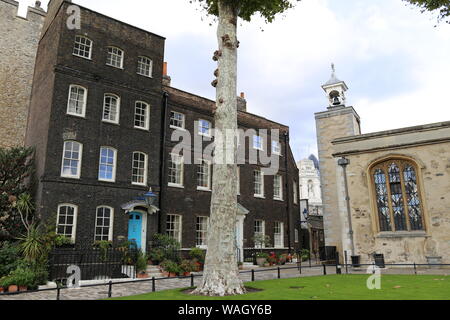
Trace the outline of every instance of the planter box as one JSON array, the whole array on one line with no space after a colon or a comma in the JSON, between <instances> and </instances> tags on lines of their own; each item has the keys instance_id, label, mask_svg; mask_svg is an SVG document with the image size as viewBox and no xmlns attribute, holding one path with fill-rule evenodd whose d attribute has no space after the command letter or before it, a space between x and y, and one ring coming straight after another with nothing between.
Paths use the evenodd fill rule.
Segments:
<instances>
[{"instance_id":1,"label":"planter box","mask_svg":"<svg viewBox=\"0 0 450 320\"><path fill-rule=\"evenodd\" d=\"M265 258L256 258L257 265L261 267L265 266L264 265L267 261L267 259Z\"/></svg>"}]
</instances>

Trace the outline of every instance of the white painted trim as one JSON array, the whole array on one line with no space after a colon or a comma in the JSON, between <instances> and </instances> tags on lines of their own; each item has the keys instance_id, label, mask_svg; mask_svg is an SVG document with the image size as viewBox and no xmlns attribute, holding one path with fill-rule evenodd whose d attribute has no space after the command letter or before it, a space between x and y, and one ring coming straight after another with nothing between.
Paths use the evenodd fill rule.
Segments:
<instances>
[{"instance_id":1,"label":"white painted trim","mask_svg":"<svg viewBox=\"0 0 450 320\"><path fill-rule=\"evenodd\" d=\"M88 60L92 60L92 55L94 42L88 37L86 36L77 34L75 37L74 42L74 46L75 46L77 36L78 37L79 37L87 39L91 42L90 43L89 57L87 57L80 55L74 53L74 47L72 49L72 53L74 56L82 58Z\"/></svg>"},{"instance_id":2,"label":"white painted trim","mask_svg":"<svg viewBox=\"0 0 450 320\"><path fill-rule=\"evenodd\" d=\"M107 55L107 59L106 64L108 66L110 66L119 69L124 69L124 61L125 51L120 48L116 46L109 46L105 49L107 49L107 54L108 55L109 55L109 49L112 48L119 50L122 53L120 62L120 66L118 67L109 63L108 62L108 56Z\"/></svg>"},{"instance_id":3,"label":"white painted trim","mask_svg":"<svg viewBox=\"0 0 450 320\"><path fill-rule=\"evenodd\" d=\"M149 78L153 78L153 60L150 58L146 56L138 56L137 64L137 68L136 73L139 75ZM150 60L150 65L149 72L150 70L150 75L143 74L139 72L139 60L140 58L144 58Z\"/></svg>"},{"instance_id":4,"label":"white painted trim","mask_svg":"<svg viewBox=\"0 0 450 320\"><path fill-rule=\"evenodd\" d=\"M73 204L67 203L63 203L58 205L57 210L56 230L56 234L58 230L60 212L60 208L63 207L70 207L74 208L74 217L72 229L72 234L71 238L72 242L75 242L76 238L77 217L78 213L78 206Z\"/></svg>"},{"instance_id":5,"label":"white painted trim","mask_svg":"<svg viewBox=\"0 0 450 320\"><path fill-rule=\"evenodd\" d=\"M143 186L147 186L148 180L148 156L146 153L138 151L136 151L132 153L132 185ZM134 156L136 154L143 154L145 158L144 161L144 183L139 183L133 182Z\"/></svg>"},{"instance_id":6,"label":"white painted trim","mask_svg":"<svg viewBox=\"0 0 450 320\"><path fill-rule=\"evenodd\" d=\"M75 84L71 84L70 86L69 84L69 90L67 104L66 114L78 117L85 118L86 111L87 105L88 90L86 87L79 85ZM85 90L85 92L83 102L82 113L80 114L74 113L69 111L70 105L70 101L72 88L80 88L84 90Z\"/></svg>"},{"instance_id":7,"label":"white painted trim","mask_svg":"<svg viewBox=\"0 0 450 320\"><path fill-rule=\"evenodd\" d=\"M116 178L117 160L118 153L117 149L114 148L109 146L101 146L100 148L99 157L98 176L98 180L104 182L109 182L114 183L116 182ZM99 177L100 175L101 156L101 151L103 148L110 149L114 151L114 156L113 171L113 175L112 179L103 179Z\"/></svg>"},{"instance_id":8,"label":"white painted trim","mask_svg":"<svg viewBox=\"0 0 450 320\"><path fill-rule=\"evenodd\" d=\"M96 241L95 239L97 235L96 232L97 227L98 209L103 208L111 209L110 210L110 223L109 228L108 241L113 241L113 235L114 217L114 208L105 205L101 205L97 207L96 206L96 210L95 217L96 217L94 233L94 241Z\"/></svg>"},{"instance_id":9,"label":"white painted trim","mask_svg":"<svg viewBox=\"0 0 450 320\"><path fill-rule=\"evenodd\" d=\"M139 101L135 101L133 124L134 128L149 131L150 129L150 112L151 108L150 104L144 101L137 100ZM138 103L140 103L146 105L145 122L145 127L136 126L135 124L136 120L136 107Z\"/></svg>"},{"instance_id":10,"label":"white painted trim","mask_svg":"<svg viewBox=\"0 0 450 320\"><path fill-rule=\"evenodd\" d=\"M74 179L80 179L81 175L82 162L83 152L83 144L79 142L72 140L65 140L63 144L63 149L61 167L61 177L65 178ZM80 154L77 171L77 175L68 175L63 173L64 167L64 163L66 148L66 143L68 143L69 142L75 143L79 144L79 156Z\"/></svg>"},{"instance_id":11,"label":"white painted trim","mask_svg":"<svg viewBox=\"0 0 450 320\"><path fill-rule=\"evenodd\" d=\"M120 96L117 95L112 93L105 93L104 96L103 104L102 121L107 123L118 124L120 123L120 118L121 104L121 100ZM104 120L104 115L106 104L106 100L107 96L113 97L117 99L117 108L116 121L105 119Z\"/></svg>"}]
</instances>

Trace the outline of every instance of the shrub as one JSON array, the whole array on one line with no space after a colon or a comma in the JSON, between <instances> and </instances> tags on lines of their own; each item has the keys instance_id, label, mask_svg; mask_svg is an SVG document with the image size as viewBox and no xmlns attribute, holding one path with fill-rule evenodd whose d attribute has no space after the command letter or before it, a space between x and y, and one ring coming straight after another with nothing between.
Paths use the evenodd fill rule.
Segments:
<instances>
[{"instance_id":1,"label":"shrub","mask_svg":"<svg viewBox=\"0 0 450 320\"><path fill-rule=\"evenodd\" d=\"M8 242L4 242L0 244L0 278L9 275L11 271L15 270L20 262L20 258L19 249L17 245L12 244Z\"/></svg>"},{"instance_id":2,"label":"shrub","mask_svg":"<svg viewBox=\"0 0 450 320\"><path fill-rule=\"evenodd\" d=\"M161 263L161 262L165 260L164 250L163 250L159 248L155 248L150 251L149 257L152 262L152 263L157 265Z\"/></svg>"},{"instance_id":3,"label":"shrub","mask_svg":"<svg viewBox=\"0 0 450 320\"><path fill-rule=\"evenodd\" d=\"M148 256L147 254L140 250L138 254L136 264L136 268L138 273L145 272L147 269L148 260Z\"/></svg>"},{"instance_id":4,"label":"shrub","mask_svg":"<svg viewBox=\"0 0 450 320\"><path fill-rule=\"evenodd\" d=\"M159 261L170 260L180 264L181 261L180 252L180 244L178 241L167 235L159 234L155 234L153 237L153 250L158 249L160 250L160 254L161 260Z\"/></svg>"},{"instance_id":5,"label":"shrub","mask_svg":"<svg viewBox=\"0 0 450 320\"><path fill-rule=\"evenodd\" d=\"M269 255L267 253L258 252L257 254L256 252L256 258L267 258L265 259L269 258Z\"/></svg>"},{"instance_id":6,"label":"shrub","mask_svg":"<svg viewBox=\"0 0 450 320\"><path fill-rule=\"evenodd\" d=\"M19 267L19 268L11 272L9 276L8 277L11 284L14 284L20 286L34 287L36 283L36 278L35 274L31 269L27 268Z\"/></svg>"},{"instance_id":7,"label":"shrub","mask_svg":"<svg viewBox=\"0 0 450 320\"><path fill-rule=\"evenodd\" d=\"M161 267L162 267L164 271L171 273L177 274L177 275L181 272L181 268L180 267L176 262L170 260L166 260L161 263Z\"/></svg>"},{"instance_id":8,"label":"shrub","mask_svg":"<svg viewBox=\"0 0 450 320\"><path fill-rule=\"evenodd\" d=\"M191 259L195 259L202 264L204 264L205 260L206 252L203 250L199 248L192 248L189 253L189 255Z\"/></svg>"},{"instance_id":9,"label":"shrub","mask_svg":"<svg viewBox=\"0 0 450 320\"><path fill-rule=\"evenodd\" d=\"M194 261L190 260L183 260L180 266L181 272L185 273L189 273L195 271L197 268Z\"/></svg>"}]
</instances>

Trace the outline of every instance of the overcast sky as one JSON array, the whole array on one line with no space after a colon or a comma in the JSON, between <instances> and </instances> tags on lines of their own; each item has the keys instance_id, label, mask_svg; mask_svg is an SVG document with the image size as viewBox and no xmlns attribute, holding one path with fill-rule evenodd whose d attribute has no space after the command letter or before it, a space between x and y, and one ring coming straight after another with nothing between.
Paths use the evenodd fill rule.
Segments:
<instances>
[{"instance_id":1,"label":"overcast sky","mask_svg":"<svg viewBox=\"0 0 450 320\"><path fill-rule=\"evenodd\" d=\"M248 103L248 111L287 125L291 128L291 146L298 161L317 151L314 113L326 110L327 100L320 86L330 78L330 63L335 62L338 79L345 80L350 89L347 94L348 104L354 106L362 119L362 129L364 133L435 122L450 120L450 26L442 23L435 28L436 16L429 14L421 14L419 10L400 0L303 0L284 17L280 17L273 23L265 26L259 17L251 23L243 23L239 26L238 37L241 43L239 51L238 92L245 92ZM215 95L214 88L210 85L216 65L211 59L216 47L215 24L209 26L209 21L202 21L203 14L187 0L74 0L79 4L112 17L166 37L166 59L174 87L213 99ZM23 3L34 4L34 0L22 0ZM44 8L48 1L43 0Z\"/></svg>"}]
</instances>

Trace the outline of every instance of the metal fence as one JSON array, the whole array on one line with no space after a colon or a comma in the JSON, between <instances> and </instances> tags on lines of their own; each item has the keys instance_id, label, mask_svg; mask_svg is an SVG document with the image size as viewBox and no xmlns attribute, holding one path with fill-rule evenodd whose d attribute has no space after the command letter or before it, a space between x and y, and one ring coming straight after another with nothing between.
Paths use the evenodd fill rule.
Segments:
<instances>
[{"instance_id":1,"label":"metal fence","mask_svg":"<svg viewBox=\"0 0 450 320\"><path fill-rule=\"evenodd\" d=\"M279 267L266 269L254 269L240 272L241 275L249 274L251 282L255 281L262 280L258 275L264 273L270 272L275 275L274 279L282 279L285 272L291 270L298 270L295 274L289 273L289 278L304 276L322 275L324 276L332 274L342 275L343 274L366 274L368 270L375 270L376 263L355 265L349 264L333 264L311 265L312 264L302 265L300 262L292 266ZM166 277L135 280L115 282L111 280L107 283L87 285L80 286L81 288L98 287L103 287L107 286L108 289L104 296L110 298L113 296L114 285L118 285L144 283L150 283L148 287L148 292L156 292L158 284L164 281L176 279L190 279L190 287L195 287L195 279L204 276L201 274L191 274L190 276ZM385 268L393 267L391 274L397 274L396 269L401 269L412 275L418 275L420 270L431 270L431 274L435 274L437 270L444 269L446 274L450 274L450 264L385 264ZM31 293L50 291L55 291L55 299L60 301L61 295L61 291L70 289L66 286L58 285L58 288L53 288L22 292L8 293L0 293L0 297L6 295L17 295ZM268 280L266 277L264 280Z\"/></svg>"},{"instance_id":2,"label":"metal fence","mask_svg":"<svg viewBox=\"0 0 450 320\"><path fill-rule=\"evenodd\" d=\"M52 250L49 256L49 279L52 281L64 281L68 278L67 271L68 267L74 265L80 268L81 274L81 280L101 280L105 279L136 278L136 262L138 253L136 249L122 248L80 248L60 248Z\"/></svg>"}]
</instances>

